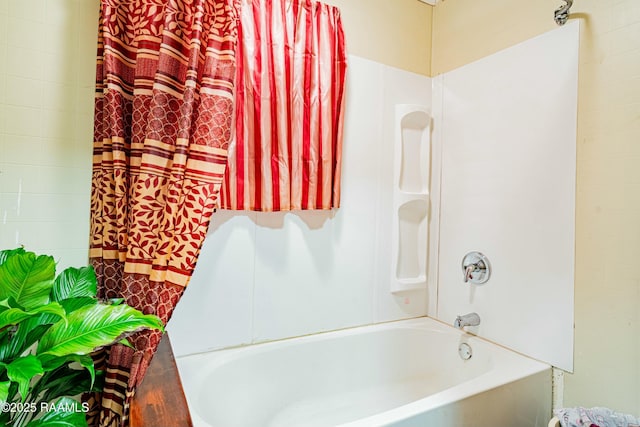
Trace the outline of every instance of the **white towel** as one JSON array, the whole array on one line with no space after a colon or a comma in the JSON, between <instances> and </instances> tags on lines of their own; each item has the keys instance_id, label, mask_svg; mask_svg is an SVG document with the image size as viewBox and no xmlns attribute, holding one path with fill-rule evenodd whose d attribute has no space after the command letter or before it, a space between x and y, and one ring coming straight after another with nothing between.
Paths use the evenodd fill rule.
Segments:
<instances>
[{"instance_id":1,"label":"white towel","mask_svg":"<svg viewBox=\"0 0 640 427\"><path fill-rule=\"evenodd\" d=\"M607 408L598 407L590 408L577 407L575 408L564 408L554 411L554 415L560 420L561 427L640 427L640 419L628 414L617 413Z\"/></svg>"}]
</instances>

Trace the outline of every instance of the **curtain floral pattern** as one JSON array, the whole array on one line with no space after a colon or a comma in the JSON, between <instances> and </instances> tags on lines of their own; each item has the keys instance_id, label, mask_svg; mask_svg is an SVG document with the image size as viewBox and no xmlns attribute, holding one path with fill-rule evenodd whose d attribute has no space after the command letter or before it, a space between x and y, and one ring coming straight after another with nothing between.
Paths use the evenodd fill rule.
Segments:
<instances>
[{"instance_id":1,"label":"curtain floral pattern","mask_svg":"<svg viewBox=\"0 0 640 427\"><path fill-rule=\"evenodd\" d=\"M125 298L127 303L147 313L157 314L166 324L192 274L217 201L227 162L227 150L233 134L234 108L235 56L237 44L238 0L101 0L95 108L93 173L92 180L90 257L98 277L100 298ZM103 393L88 398L95 406L89 417L90 425L113 426L127 425L128 402L144 374L161 337L159 333L142 331L130 338L134 348L116 345L95 356L97 361L106 365L106 383Z\"/></svg>"},{"instance_id":2,"label":"curtain floral pattern","mask_svg":"<svg viewBox=\"0 0 640 427\"><path fill-rule=\"evenodd\" d=\"M236 142L229 152L228 168L221 194L221 208L235 210L280 211L308 209L329 209L339 207L345 82L347 62L345 43L339 9L314 0L242 0L239 30L239 49L237 55Z\"/></svg>"},{"instance_id":3,"label":"curtain floral pattern","mask_svg":"<svg viewBox=\"0 0 640 427\"><path fill-rule=\"evenodd\" d=\"M99 296L104 299L124 298L128 304L167 322L191 277L215 207L269 211L299 209L330 209L339 206L346 52L339 10L314 0L101 0L96 81L93 170L92 182L90 259L98 278ZM157 332L141 331L129 339L134 348L116 344L95 354L96 368L106 370L104 392L84 397L92 404L87 418L91 426L127 426L129 401L143 377L162 335Z\"/></svg>"}]
</instances>

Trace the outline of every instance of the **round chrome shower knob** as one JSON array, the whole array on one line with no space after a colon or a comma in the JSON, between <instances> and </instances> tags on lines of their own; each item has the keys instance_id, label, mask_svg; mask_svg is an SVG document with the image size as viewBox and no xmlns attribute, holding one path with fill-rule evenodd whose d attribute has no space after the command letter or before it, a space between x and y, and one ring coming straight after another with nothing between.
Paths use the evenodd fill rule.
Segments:
<instances>
[{"instance_id":1,"label":"round chrome shower knob","mask_svg":"<svg viewBox=\"0 0 640 427\"><path fill-rule=\"evenodd\" d=\"M462 261L463 278L465 283L483 284L487 282L490 276L491 270L488 258L483 254L474 250L465 255Z\"/></svg>"}]
</instances>

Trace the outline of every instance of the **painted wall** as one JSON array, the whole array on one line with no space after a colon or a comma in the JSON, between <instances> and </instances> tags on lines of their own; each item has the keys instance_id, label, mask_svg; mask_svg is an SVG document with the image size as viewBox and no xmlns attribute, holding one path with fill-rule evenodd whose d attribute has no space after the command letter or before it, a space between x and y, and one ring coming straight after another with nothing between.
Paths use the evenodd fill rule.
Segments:
<instances>
[{"instance_id":1,"label":"painted wall","mask_svg":"<svg viewBox=\"0 0 640 427\"><path fill-rule=\"evenodd\" d=\"M193 277L169 324L175 355L181 355L243 344L303 335L353 326L426 315L428 298L425 289L394 295L390 294L392 189L394 108L396 103L431 104L431 80L427 77L404 71L351 55L349 59L347 85L341 207L335 211L311 211L287 213L270 213L219 211L213 215L212 224ZM206 334L197 326L206 325Z\"/></svg>"},{"instance_id":2,"label":"painted wall","mask_svg":"<svg viewBox=\"0 0 640 427\"><path fill-rule=\"evenodd\" d=\"M564 405L607 406L617 410L640 414L640 271L637 267L640 251L640 169L637 165L640 154L640 79L640 3L636 0L582 0L573 2L572 18L581 20L581 32L578 99L575 298L575 339L574 374L565 376ZM434 13L432 69L434 76L554 28L553 11L559 4L555 0L531 1L493 0L446 0L436 6Z\"/></svg>"},{"instance_id":3,"label":"painted wall","mask_svg":"<svg viewBox=\"0 0 640 427\"><path fill-rule=\"evenodd\" d=\"M93 96L97 35L98 1L78 0L46 0L10 1L0 1L0 248L11 248L23 244L27 250L52 254L59 263L59 270L67 266L81 266L87 263L93 115Z\"/></svg>"},{"instance_id":4,"label":"painted wall","mask_svg":"<svg viewBox=\"0 0 640 427\"><path fill-rule=\"evenodd\" d=\"M425 75L430 75L431 65L431 37L432 7L416 0L325 0L325 3L340 7L347 44L347 49L349 53L394 67Z\"/></svg>"}]
</instances>

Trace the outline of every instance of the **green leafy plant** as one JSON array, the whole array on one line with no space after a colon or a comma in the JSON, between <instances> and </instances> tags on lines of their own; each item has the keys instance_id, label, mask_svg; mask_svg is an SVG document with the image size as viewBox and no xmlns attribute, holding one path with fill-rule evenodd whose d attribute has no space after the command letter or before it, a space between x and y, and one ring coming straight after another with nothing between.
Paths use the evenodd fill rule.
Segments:
<instances>
[{"instance_id":1,"label":"green leafy plant","mask_svg":"<svg viewBox=\"0 0 640 427\"><path fill-rule=\"evenodd\" d=\"M101 373L96 371L90 354L100 347L124 340L125 334L146 328L163 330L163 324L157 316L146 315L119 301L101 302L96 298L96 278L92 267L68 268L56 276L56 265L52 256L40 255L19 248L0 252L0 424L17 427L65 426L86 426L83 404L76 398L82 392L101 390Z\"/></svg>"}]
</instances>

